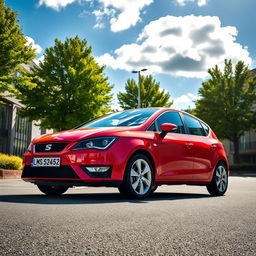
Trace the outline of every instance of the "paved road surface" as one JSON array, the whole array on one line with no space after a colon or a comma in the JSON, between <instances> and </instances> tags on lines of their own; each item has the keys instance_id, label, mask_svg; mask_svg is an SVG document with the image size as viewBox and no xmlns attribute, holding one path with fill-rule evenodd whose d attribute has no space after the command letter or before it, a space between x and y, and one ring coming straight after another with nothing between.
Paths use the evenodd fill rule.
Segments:
<instances>
[{"instance_id":1,"label":"paved road surface","mask_svg":"<svg viewBox=\"0 0 256 256\"><path fill-rule=\"evenodd\" d=\"M256 255L256 177L231 177L228 193L223 197L209 197L205 187L177 186L161 186L151 198L139 201L128 200L122 199L115 188L80 188L70 189L67 194L59 198L48 198L41 194L34 185L17 180L0 180L0 255L226 255Z\"/></svg>"}]
</instances>

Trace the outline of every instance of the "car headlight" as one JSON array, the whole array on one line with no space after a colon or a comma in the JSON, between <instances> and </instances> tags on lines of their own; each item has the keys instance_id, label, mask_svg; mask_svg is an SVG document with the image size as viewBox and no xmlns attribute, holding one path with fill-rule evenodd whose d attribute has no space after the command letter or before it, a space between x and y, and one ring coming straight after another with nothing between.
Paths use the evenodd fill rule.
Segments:
<instances>
[{"instance_id":1,"label":"car headlight","mask_svg":"<svg viewBox=\"0 0 256 256\"><path fill-rule=\"evenodd\" d=\"M118 138L119 137L115 137L111 136L112 137L100 137L87 139L79 142L71 149L73 150L90 149L95 149L104 150L109 148Z\"/></svg>"}]
</instances>

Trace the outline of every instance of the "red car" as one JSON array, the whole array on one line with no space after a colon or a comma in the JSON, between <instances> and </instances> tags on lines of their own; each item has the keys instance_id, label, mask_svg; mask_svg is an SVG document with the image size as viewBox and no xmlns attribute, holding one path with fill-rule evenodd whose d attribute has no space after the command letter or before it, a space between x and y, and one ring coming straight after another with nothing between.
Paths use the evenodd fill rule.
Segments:
<instances>
[{"instance_id":1,"label":"red car","mask_svg":"<svg viewBox=\"0 0 256 256\"><path fill-rule=\"evenodd\" d=\"M44 135L34 139L28 150L24 155L24 167L22 175L23 180L36 184L41 191L48 195L59 195L65 192L69 187L78 186L108 186L117 187L122 194L138 198L144 198L154 191L159 185L172 184L205 185L211 195L222 195L226 192L228 184L228 161L222 144L207 124L188 113L167 108L149 108L145 109L137 109L114 113L85 123L80 126L70 130Z\"/></svg>"}]
</instances>

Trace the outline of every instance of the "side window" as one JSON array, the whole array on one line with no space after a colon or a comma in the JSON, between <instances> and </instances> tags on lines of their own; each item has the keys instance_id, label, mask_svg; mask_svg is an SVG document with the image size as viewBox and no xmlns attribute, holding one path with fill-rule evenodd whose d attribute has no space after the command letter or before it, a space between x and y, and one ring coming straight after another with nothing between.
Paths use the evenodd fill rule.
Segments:
<instances>
[{"instance_id":1,"label":"side window","mask_svg":"<svg viewBox=\"0 0 256 256\"><path fill-rule=\"evenodd\" d=\"M174 133L185 133L184 130L184 126L181 119L179 114L177 113L179 112L165 112L159 117L158 117L156 121L158 130L161 131L161 127L160 129L161 124L166 123L170 123L174 124L178 126L178 129L174 131L171 132Z\"/></svg>"},{"instance_id":2,"label":"side window","mask_svg":"<svg viewBox=\"0 0 256 256\"><path fill-rule=\"evenodd\" d=\"M200 124L203 126L203 127L205 131L206 135L206 137L209 133L209 127L207 126L203 123Z\"/></svg>"},{"instance_id":3,"label":"side window","mask_svg":"<svg viewBox=\"0 0 256 256\"><path fill-rule=\"evenodd\" d=\"M199 121L192 117L185 114L184 113L184 118L187 126L189 130L189 133L193 135L204 136L206 135L204 130Z\"/></svg>"}]
</instances>

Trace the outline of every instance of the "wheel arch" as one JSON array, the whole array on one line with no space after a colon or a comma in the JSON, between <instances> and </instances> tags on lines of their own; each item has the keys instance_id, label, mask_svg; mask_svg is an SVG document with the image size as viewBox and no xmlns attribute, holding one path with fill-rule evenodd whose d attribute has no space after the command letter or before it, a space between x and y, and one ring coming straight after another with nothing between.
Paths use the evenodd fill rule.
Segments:
<instances>
[{"instance_id":1,"label":"wheel arch","mask_svg":"<svg viewBox=\"0 0 256 256\"><path fill-rule=\"evenodd\" d=\"M148 157L153 167L154 177L155 180L156 171L156 167L154 159L152 155L147 150L143 149L138 149L132 153L128 159L126 163L127 166L128 161L135 155L142 154Z\"/></svg>"},{"instance_id":2,"label":"wheel arch","mask_svg":"<svg viewBox=\"0 0 256 256\"><path fill-rule=\"evenodd\" d=\"M223 163L227 168L228 170L229 168L229 166L226 160L222 159L221 159L217 162L216 166L221 163Z\"/></svg>"},{"instance_id":3,"label":"wheel arch","mask_svg":"<svg viewBox=\"0 0 256 256\"><path fill-rule=\"evenodd\" d=\"M222 159L219 159L214 167L214 168L210 177L210 181L212 181L215 170L218 164L222 163L222 165L223 163L226 167L229 174L229 165L226 159L220 158Z\"/></svg>"}]
</instances>

